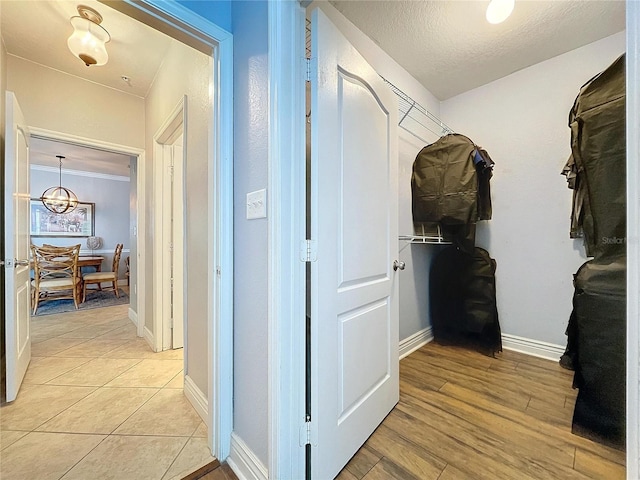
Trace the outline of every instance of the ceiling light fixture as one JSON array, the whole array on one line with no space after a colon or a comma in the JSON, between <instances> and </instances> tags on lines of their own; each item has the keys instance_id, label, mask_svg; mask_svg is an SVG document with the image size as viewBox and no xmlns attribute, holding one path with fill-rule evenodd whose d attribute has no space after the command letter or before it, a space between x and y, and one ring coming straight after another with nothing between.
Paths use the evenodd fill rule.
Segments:
<instances>
[{"instance_id":1,"label":"ceiling light fixture","mask_svg":"<svg viewBox=\"0 0 640 480\"><path fill-rule=\"evenodd\" d=\"M70 51L84 62L87 67L92 65L99 66L106 64L108 60L108 54L105 45L111 38L109 34L100 24L103 20L101 15L96 10L80 4L77 8L79 16L73 16L70 20L74 30L67 42Z\"/></svg>"},{"instance_id":2,"label":"ceiling light fixture","mask_svg":"<svg viewBox=\"0 0 640 480\"><path fill-rule=\"evenodd\" d=\"M486 18L489 23L493 24L497 24L501 23L507 19L511 14L514 8L515 0L491 0L487 8L486 13Z\"/></svg>"},{"instance_id":3,"label":"ceiling light fixture","mask_svg":"<svg viewBox=\"0 0 640 480\"><path fill-rule=\"evenodd\" d=\"M49 188L41 195L40 199L44 206L50 211L56 214L68 213L74 210L78 204L78 199L75 193L61 185L61 176L62 160L66 157L59 155L55 157L59 159L59 186Z\"/></svg>"}]
</instances>

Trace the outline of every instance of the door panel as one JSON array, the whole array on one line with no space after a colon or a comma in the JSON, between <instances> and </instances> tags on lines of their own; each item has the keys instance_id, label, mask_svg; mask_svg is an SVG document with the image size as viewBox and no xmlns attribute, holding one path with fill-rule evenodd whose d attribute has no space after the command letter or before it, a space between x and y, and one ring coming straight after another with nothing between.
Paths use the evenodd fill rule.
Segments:
<instances>
[{"instance_id":1,"label":"door panel","mask_svg":"<svg viewBox=\"0 0 640 480\"><path fill-rule=\"evenodd\" d=\"M173 296L172 309L173 323L171 348L176 349L184 347L184 290L185 286L184 277L184 237L185 233L184 214L186 203L184 196L184 166L183 143L183 133L179 137L172 146L173 164L172 199L172 240L173 248L171 253L172 257Z\"/></svg>"},{"instance_id":2,"label":"door panel","mask_svg":"<svg viewBox=\"0 0 640 480\"><path fill-rule=\"evenodd\" d=\"M389 180L387 157L389 152L388 137L389 114L380 103L374 91L360 79L349 76L343 71L338 72L338 106L342 150L340 154L341 166L341 204L338 210L342 213L341 232L341 287L373 279L386 279L388 260L387 247L390 240L385 236L389 229L389 221L387 199L379 193L384 192ZM362 250L360 242L363 238L367 239L371 262L362 262L360 257ZM387 173L385 175L363 176L363 172L371 170ZM364 116L361 112L367 112Z\"/></svg>"},{"instance_id":3,"label":"door panel","mask_svg":"<svg viewBox=\"0 0 640 480\"><path fill-rule=\"evenodd\" d=\"M339 396L341 400L341 406L338 423L342 422L349 415L351 411L364 401L384 382L391 376L389 360L389 303L386 298L361 307L353 311L339 315L340 329L340 362L339 366L340 386ZM364 337L361 332L367 332ZM365 364L367 368L361 368Z\"/></svg>"},{"instance_id":4,"label":"door panel","mask_svg":"<svg viewBox=\"0 0 640 480\"><path fill-rule=\"evenodd\" d=\"M30 315L30 269L29 262L30 228L29 143L29 133L24 117L13 92L6 92L5 172L5 293L6 309L5 316L6 348L6 396L8 402L15 400L31 358Z\"/></svg>"},{"instance_id":5,"label":"door panel","mask_svg":"<svg viewBox=\"0 0 640 480\"><path fill-rule=\"evenodd\" d=\"M311 417L316 433L312 443L312 478L323 479L334 478L399 400L398 350L398 282L392 264L397 257L397 99L380 78L321 11L316 10L312 16L311 163L311 238L317 242L317 260L311 265L311 316L312 400Z\"/></svg>"}]
</instances>

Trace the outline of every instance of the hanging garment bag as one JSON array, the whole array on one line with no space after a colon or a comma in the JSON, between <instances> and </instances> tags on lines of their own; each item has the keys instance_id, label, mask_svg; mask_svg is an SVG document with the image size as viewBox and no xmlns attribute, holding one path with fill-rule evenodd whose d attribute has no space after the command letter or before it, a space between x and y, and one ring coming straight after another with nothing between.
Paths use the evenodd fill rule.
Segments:
<instances>
[{"instance_id":1,"label":"hanging garment bag","mask_svg":"<svg viewBox=\"0 0 640 480\"><path fill-rule=\"evenodd\" d=\"M626 367L626 264L625 257L620 257L612 263L591 261L585 263L575 275L574 314L575 325L573 329L576 361L574 363L575 371L574 384L579 390L574 412L572 432L615 447L625 447Z\"/></svg>"},{"instance_id":2,"label":"hanging garment bag","mask_svg":"<svg viewBox=\"0 0 640 480\"><path fill-rule=\"evenodd\" d=\"M474 247L472 255L452 246L446 248L435 257L430 272L430 303L433 332L435 340L440 342L474 346L489 354L502 350L500 329L496 303L496 288L495 279L496 263L483 248Z\"/></svg>"},{"instance_id":3,"label":"hanging garment bag","mask_svg":"<svg viewBox=\"0 0 640 480\"><path fill-rule=\"evenodd\" d=\"M475 227L477 220L489 220L492 214L490 184L494 163L486 151L473 143L468 137L458 134L450 134L442 137L434 143L423 148L418 154L414 162L411 182L412 196L412 213L415 231L431 230L434 224L440 226L444 237L472 255L475 242Z\"/></svg>"},{"instance_id":4,"label":"hanging garment bag","mask_svg":"<svg viewBox=\"0 0 640 480\"><path fill-rule=\"evenodd\" d=\"M621 55L613 64L582 87L570 112L569 123L571 130L572 157L563 171L570 182L572 171L577 177L573 186L578 192L574 197L574 211L579 212L578 225L572 225L572 231L581 226L584 233L587 255L595 257L614 256L625 253L626 221L626 131L625 56Z\"/></svg>"}]
</instances>

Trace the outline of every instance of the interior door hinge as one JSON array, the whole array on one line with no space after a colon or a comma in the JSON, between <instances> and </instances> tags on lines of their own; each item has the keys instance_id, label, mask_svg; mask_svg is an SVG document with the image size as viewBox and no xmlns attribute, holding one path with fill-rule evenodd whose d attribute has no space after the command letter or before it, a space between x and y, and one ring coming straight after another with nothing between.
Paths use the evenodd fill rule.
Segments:
<instances>
[{"instance_id":1,"label":"interior door hinge","mask_svg":"<svg viewBox=\"0 0 640 480\"><path fill-rule=\"evenodd\" d=\"M311 81L311 59L309 58L305 58L306 70L306 81L309 82Z\"/></svg>"},{"instance_id":2,"label":"interior door hinge","mask_svg":"<svg viewBox=\"0 0 640 480\"><path fill-rule=\"evenodd\" d=\"M312 440L311 436L312 428L310 419L307 419L304 424L300 427L299 444L301 446L309 445L312 444Z\"/></svg>"},{"instance_id":3,"label":"interior door hinge","mask_svg":"<svg viewBox=\"0 0 640 480\"><path fill-rule=\"evenodd\" d=\"M300 258L302 262L315 262L317 259L317 242L312 240L307 239L301 242L300 254Z\"/></svg>"}]
</instances>

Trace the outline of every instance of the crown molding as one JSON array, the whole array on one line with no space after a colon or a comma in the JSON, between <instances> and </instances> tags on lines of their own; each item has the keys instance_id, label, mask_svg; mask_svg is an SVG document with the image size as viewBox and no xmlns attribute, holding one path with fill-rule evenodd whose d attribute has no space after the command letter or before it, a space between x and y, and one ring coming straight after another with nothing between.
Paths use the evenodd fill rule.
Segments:
<instances>
[{"instance_id":1,"label":"crown molding","mask_svg":"<svg viewBox=\"0 0 640 480\"><path fill-rule=\"evenodd\" d=\"M104 179L125 182L130 182L130 177L124 176L101 173L84 171L72 170L64 169L63 167L62 172L67 175L70 175L86 177ZM33 164L29 167L33 170L55 173L58 174L59 172L59 168L49 166L39 165L35 165Z\"/></svg>"}]
</instances>

